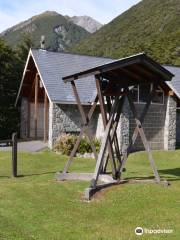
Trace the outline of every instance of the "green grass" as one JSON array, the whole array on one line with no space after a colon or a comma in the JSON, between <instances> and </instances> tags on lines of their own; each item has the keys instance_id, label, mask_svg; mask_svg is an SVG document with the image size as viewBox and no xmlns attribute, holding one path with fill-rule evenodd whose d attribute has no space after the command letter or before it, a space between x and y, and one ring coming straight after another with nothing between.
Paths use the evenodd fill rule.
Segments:
<instances>
[{"instance_id":1,"label":"green grass","mask_svg":"<svg viewBox=\"0 0 180 240\"><path fill-rule=\"evenodd\" d=\"M20 153L18 157L19 175L22 175L16 179L10 179L11 170L10 153L4 153L0 152L0 239L17 240L41 239L44 240L83 240L90 239L108 240L155 239L180 239L180 158L179 160L180 151L173 152L153 152L161 177L170 181L171 186L167 188L156 184L125 184L112 187L100 193L89 203L83 201L83 191L90 184L87 182L56 182L54 178L54 172L62 169L67 158L50 152L45 152L33 154ZM153 176L145 153L137 153L132 155L127 163L127 172L123 175L128 178L137 177L145 177ZM153 235L146 234L142 237L134 235L134 229L138 226L154 229L159 228L173 229L173 234ZM72 171L92 171L95 163L92 159L76 159L72 166Z\"/></svg>"}]
</instances>

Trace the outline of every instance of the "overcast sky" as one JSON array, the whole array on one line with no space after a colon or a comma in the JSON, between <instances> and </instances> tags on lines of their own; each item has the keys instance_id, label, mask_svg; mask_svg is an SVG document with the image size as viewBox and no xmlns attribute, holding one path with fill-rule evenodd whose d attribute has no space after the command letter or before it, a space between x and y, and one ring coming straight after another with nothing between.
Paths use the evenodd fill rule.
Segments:
<instances>
[{"instance_id":1,"label":"overcast sky","mask_svg":"<svg viewBox=\"0 0 180 240\"><path fill-rule=\"evenodd\" d=\"M42 12L49 10L53 10L63 15L67 15L71 16L78 15L76 16L86 15L90 16L104 24L107 23L120 14L132 6L141 1L139 0L0 0L0 32L18 23Z\"/></svg>"}]
</instances>

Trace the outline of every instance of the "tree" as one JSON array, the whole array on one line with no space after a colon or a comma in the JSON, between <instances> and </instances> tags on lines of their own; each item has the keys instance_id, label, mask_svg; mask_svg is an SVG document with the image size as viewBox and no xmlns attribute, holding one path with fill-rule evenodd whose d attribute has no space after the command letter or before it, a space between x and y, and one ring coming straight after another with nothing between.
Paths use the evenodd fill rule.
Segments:
<instances>
[{"instance_id":1,"label":"tree","mask_svg":"<svg viewBox=\"0 0 180 240\"><path fill-rule=\"evenodd\" d=\"M10 48L1 38L0 40L0 138L9 138L14 131L18 131L19 119L19 115L17 110L14 106L15 101L17 93L17 91L21 76L19 66L19 60L15 51Z\"/></svg>"},{"instance_id":2,"label":"tree","mask_svg":"<svg viewBox=\"0 0 180 240\"><path fill-rule=\"evenodd\" d=\"M16 50L17 54L19 58L20 63L23 65L25 64L30 48L34 47L33 46L33 42L32 39L30 35L26 33L27 34L23 34L22 37L22 38L19 44L17 45Z\"/></svg>"},{"instance_id":3,"label":"tree","mask_svg":"<svg viewBox=\"0 0 180 240\"><path fill-rule=\"evenodd\" d=\"M0 38L0 139L10 138L12 133L19 130L20 122L20 115L18 109L14 106L23 72L24 67L28 54L30 47L32 47L32 41L28 34L24 34L21 41L14 50L9 46L5 42L5 41Z\"/></svg>"}]
</instances>

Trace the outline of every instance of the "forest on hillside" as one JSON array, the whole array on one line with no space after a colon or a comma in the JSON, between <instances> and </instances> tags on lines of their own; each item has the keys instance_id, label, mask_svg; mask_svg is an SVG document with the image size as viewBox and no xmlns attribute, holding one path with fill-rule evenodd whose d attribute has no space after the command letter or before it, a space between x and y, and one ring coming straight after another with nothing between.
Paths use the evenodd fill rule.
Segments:
<instances>
[{"instance_id":1,"label":"forest on hillside","mask_svg":"<svg viewBox=\"0 0 180 240\"><path fill-rule=\"evenodd\" d=\"M141 52L145 52L161 64L180 65L180 0L144 0L134 6L113 20L98 31L76 45L71 50L76 53L89 54L89 55L104 56L115 58L121 58Z\"/></svg>"},{"instance_id":2,"label":"forest on hillside","mask_svg":"<svg viewBox=\"0 0 180 240\"><path fill-rule=\"evenodd\" d=\"M0 139L5 139L10 138L13 132L19 132L20 118L18 108L15 107L15 100L17 96L17 93L22 76L23 71L28 52L31 45L31 39L27 36L24 35L20 42L15 49L11 48L4 40L0 38Z\"/></svg>"}]
</instances>

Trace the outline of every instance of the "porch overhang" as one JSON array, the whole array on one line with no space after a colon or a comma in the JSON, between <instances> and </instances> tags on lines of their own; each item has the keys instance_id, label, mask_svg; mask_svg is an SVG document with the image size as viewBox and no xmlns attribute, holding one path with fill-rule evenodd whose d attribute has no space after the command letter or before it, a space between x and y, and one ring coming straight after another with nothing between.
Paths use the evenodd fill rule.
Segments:
<instances>
[{"instance_id":1,"label":"porch overhang","mask_svg":"<svg viewBox=\"0 0 180 240\"><path fill-rule=\"evenodd\" d=\"M156 81L171 81L171 80L174 75L166 69L149 57L144 53L140 53L140 54L135 55L125 58L120 59L107 64L101 65L94 68L88 69L82 72L75 73L71 75L63 77L64 83L69 82L82 78L93 75L98 75L96 76L102 77L106 79L119 82L120 81L122 86L123 82L126 86L128 85L130 86L135 84L142 83L142 81L147 81L151 82Z\"/></svg>"}]
</instances>

